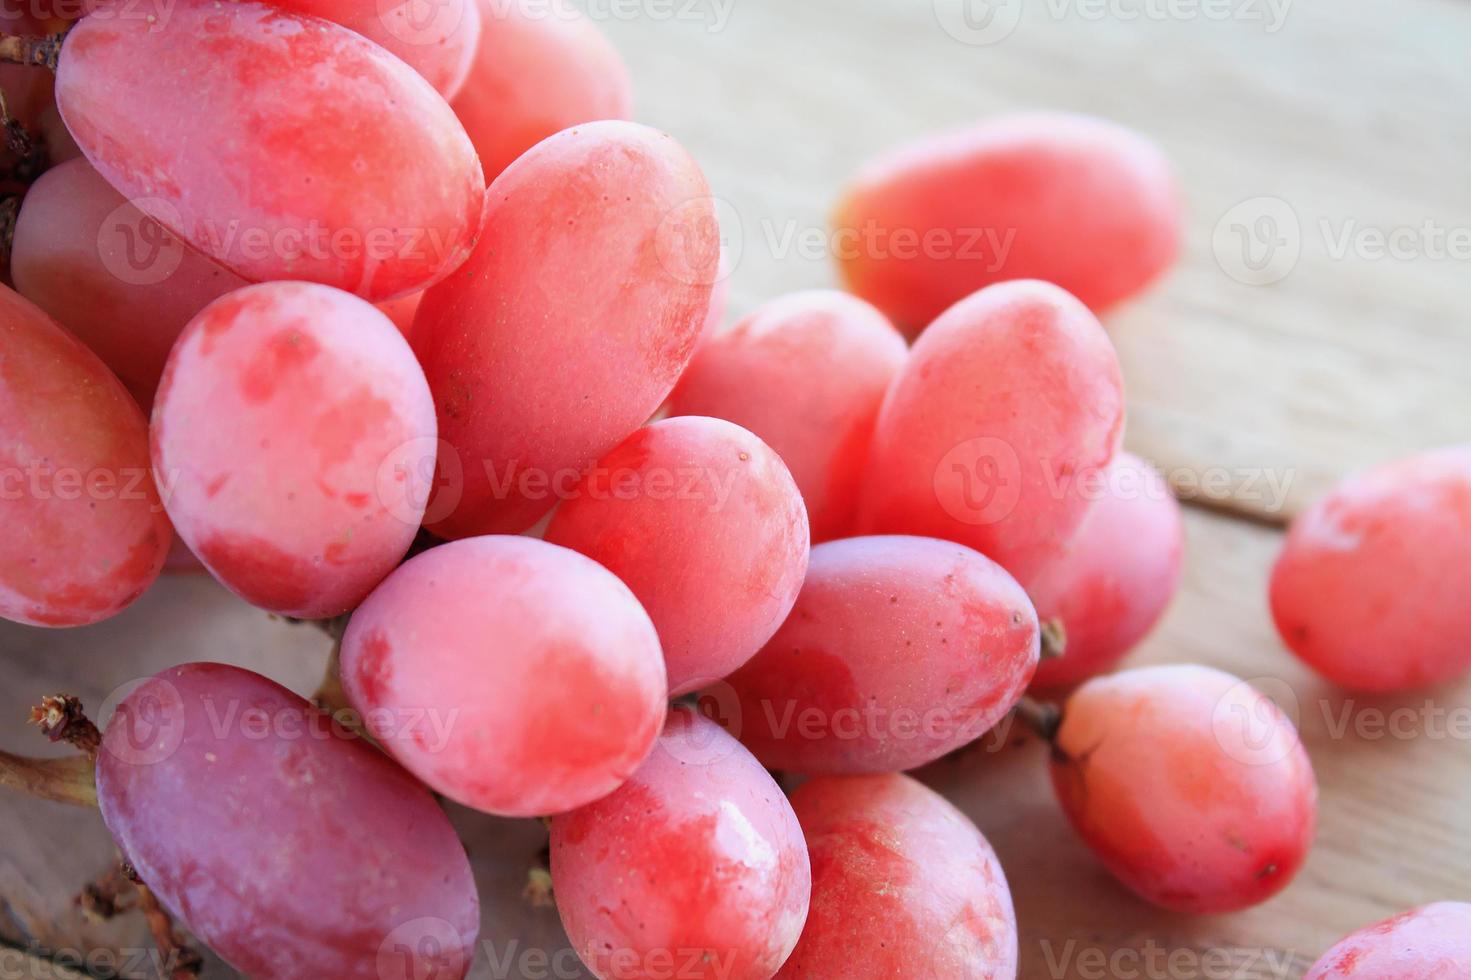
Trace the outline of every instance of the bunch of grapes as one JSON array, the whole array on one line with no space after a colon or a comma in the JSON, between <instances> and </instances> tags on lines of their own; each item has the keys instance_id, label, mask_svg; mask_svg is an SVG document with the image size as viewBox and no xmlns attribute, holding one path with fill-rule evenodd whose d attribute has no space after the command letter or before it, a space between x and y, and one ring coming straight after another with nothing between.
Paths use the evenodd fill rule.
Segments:
<instances>
[{"instance_id":1,"label":"bunch of grapes","mask_svg":"<svg viewBox=\"0 0 1471 980\"><path fill-rule=\"evenodd\" d=\"M1182 517L1160 474L1121 449L1126 407L1119 364L1098 313L1148 287L1175 259L1181 225L1173 170L1153 142L1105 121L1058 115L1009 116L907 146L861 170L836 209L837 233L958 237L979 227L1015 235L1003 257L861 246L841 263L848 292L814 290L776 298L724 329L725 262L711 188L675 138L632 121L628 75L596 28L559 2L451 0L426 23L406 2L179 0L150 18L112 0L7 17L4 37L8 278L0 302L0 617L39 627L75 627L115 616L150 587L178 548L248 604L322 626L337 643L326 684L311 702L246 669L181 663L134 688L99 733L67 698L48 700L40 720L85 755L49 764L0 755L4 781L62 801L97 804L140 890L234 968L255 977L463 978L475 957L479 903L467 856L435 796L499 816L550 819L550 885L573 948L597 977L848 978L1014 978L1019 928L999 858L968 817L905 773L965 747L1015 712L1047 740L1058 804L1105 867L1144 900L1180 913L1225 913L1267 901L1301 869L1314 835L1318 791L1309 759L1290 720L1251 684L1198 664L1113 671L1162 615L1181 578ZM1294 526L1271 584L1272 609L1287 645L1335 682L1398 691L1471 669L1463 570L1471 564L1471 447L1405 460L1350 480ZM1313 976L1422 977L1469 956L1467 907L1439 904L1344 941Z\"/></svg>"}]
</instances>

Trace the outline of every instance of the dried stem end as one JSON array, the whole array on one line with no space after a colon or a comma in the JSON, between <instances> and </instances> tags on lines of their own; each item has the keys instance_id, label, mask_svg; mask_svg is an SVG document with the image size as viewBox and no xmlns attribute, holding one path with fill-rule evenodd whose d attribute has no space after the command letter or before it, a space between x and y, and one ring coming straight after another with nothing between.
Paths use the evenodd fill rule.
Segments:
<instances>
[{"instance_id":1,"label":"dried stem end","mask_svg":"<svg viewBox=\"0 0 1471 980\"><path fill-rule=\"evenodd\" d=\"M40 705L32 709L30 720L53 742L65 742L82 752L91 760L95 760L101 745L101 732L87 717L78 698L68 695L44 696Z\"/></svg>"}]
</instances>

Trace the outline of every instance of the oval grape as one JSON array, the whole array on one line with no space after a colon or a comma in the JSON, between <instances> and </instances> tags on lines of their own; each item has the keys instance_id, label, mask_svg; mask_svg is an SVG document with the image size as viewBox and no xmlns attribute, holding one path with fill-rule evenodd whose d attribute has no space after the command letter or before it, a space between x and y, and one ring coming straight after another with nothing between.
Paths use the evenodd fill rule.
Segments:
<instances>
[{"instance_id":1,"label":"oval grape","mask_svg":"<svg viewBox=\"0 0 1471 980\"><path fill-rule=\"evenodd\" d=\"M449 107L427 82L386 50L341 26L246 0L224 4L208 0L176 0L165 18L90 15L71 29L61 53L57 81L57 106L76 141L103 177L139 207L202 252L251 281L298 279L333 285L377 301L420 289L446 276L468 256L480 223L485 186L472 145ZM180 78L209 79L208 89L179 83Z\"/></svg>"},{"instance_id":2,"label":"oval grape","mask_svg":"<svg viewBox=\"0 0 1471 980\"><path fill-rule=\"evenodd\" d=\"M791 294L769 302L731 328L706 337L669 399L669 415L704 415L727 419L748 429L773 448L788 465L807 505L814 543L852 534L860 484L877 415L887 388L904 363L908 350L901 336L874 307L837 291L814 290Z\"/></svg>"},{"instance_id":3,"label":"oval grape","mask_svg":"<svg viewBox=\"0 0 1471 980\"><path fill-rule=\"evenodd\" d=\"M1304 980L1463 980L1471 973L1471 904L1460 902L1442 902L1415 909L1355 932L1330 949L1305 975Z\"/></svg>"},{"instance_id":4,"label":"oval grape","mask_svg":"<svg viewBox=\"0 0 1471 980\"><path fill-rule=\"evenodd\" d=\"M865 533L914 534L954 540L983 552L1024 582L1060 556L1089 509L1088 480L1103 474L1119 447L1124 421L1122 380L1115 352L1097 319L1081 303L1056 286L1036 281L1019 281L990 286L951 308L915 343L908 361L888 390L875 429L861 502L860 527Z\"/></svg>"},{"instance_id":5,"label":"oval grape","mask_svg":"<svg viewBox=\"0 0 1471 980\"><path fill-rule=\"evenodd\" d=\"M239 668L207 662L169 668L128 693L107 727L97 766L98 798L104 820L129 863L168 909L238 972L259 977L315 976L391 980L395 977L462 978L468 970L479 925L478 899L466 854L447 818L426 790L372 746L339 730L328 715L268 679Z\"/></svg>"},{"instance_id":6,"label":"oval grape","mask_svg":"<svg viewBox=\"0 0 1471 980\"><path fill-rule=\"evenodd\" d=\"M400 560L416 535L427 495L436 429L429 390L406 342L382 312L350 294L317 284L281 282L247 287L216 300L192 321L171 354L159 391L152 426L154 470L167 491L168 513L183 540L222 583L250 602L278 614L322 619L353 609Z\"/></svg>"},{"instance_id":7,"label":"oval grape","mask_svg":"<svg viewBox=\"0 0 1471 980\"><path fill-rule=\"evenodd\" d=\"M713 202L697 165L672 138L641 125L613 121L575 127L539 143L496 179L487 208L485 229L474 254L459 274L427 291L414 324L414 345L435 395L443 437L455 458L441 457L439 488L430 510L429 528L444 537L525 530L535 524L587 467L633 432L659 407L687 363L707 310L720 250Z\"/></svg>"},{"instance_id":8,"label":"oval grape","mask_svg":"<svg viewBox=\"0 0 1471 980\"><path fill-rule=\"evenodd\" d=\"M807 914L812 882L806 843L792 808L774 780L747 751L716 725L688 709L673 709L649 759L610 796L551 820L551 870L559 913L574 948L597 978L670 975L725 980L770 980L796 944ZM660 973L662 963L679 972Z\"/></svg>"},{"instance_id":9,"label":"oval grape","mask_svg":"<svg viewBox=\"0 0 1471 980\"><path fill-rule=\"evenodd\" d=\"M725 677L751 658L781 625L796 599L806 570L809 545L807 518L800 492L782 460L758 438L736 425L714 418L687 417L660 421L639 430L595 464L553 515L544 540L581 552L615 573L638 597L658 630L672 696L688 692Z\"/></svg>"},{"instance_id":10,"label":"oval grape","mask_svg":"<svg viewBox=\"0 0 1471 980\"><path fill-rule=\"evenodd\" d=\"M713 687L711 703L737 708L733 718L721 718L769 768L821 774L886 772L917 767L983 735L1014 706L1034 674L1040 649L1036 614L1021 587L997 564L966 547L932 539L895 536L845 539L813 547L806 580L791 614L761 652L728 679L736 701L729 702Z\"/></svg>"},{"instance_id":11,"label":"oval grape","mask_svg":"<svg viewBox=\"0 0 1471 980\"><path fill-rule=\"evenodd\" d=\"M1471 604L1466 600L1471 584L1471 444L1409 456L1347 479L1293 522L1272 574L1269 599L1277 628L1289 648L1322 675L1346 688L1377 692L1403 691L1442 683L1471 671Z\"/></svg>"},{"instance_id":12,"label":"oval grape","mask_svg":"<svg viewBox=\"0 0 1471 980\"><path fill-rule=\"evenodd\" d=\"M1147 901L1172 911L1214 915L1249 908L1273 896L1289 884L1304 862L1315 832L1317 789L1311 764L1291 721L1260 692L1227 673L1193 664L1131 670L1087 682L1068 699L1054 744L1052 778L1061 805L1079 834L1115 877Z\"/></svg>"},{"instance_id":13,"label":"oval grape","mask_svg":"<svg viewBox=\"0 0 1471 980\"><path fill-rule=\"evenodd\" d=\"M440 545L404 563L383 582L352 616L341 646L341 675L348 698L360 712L397 722L374 733L387 751L439 793L477 809L508 816L544 815L573 809L614 791L646 758L663 722L667 690L656 630L631 592L606 569L570 550L525 537L487 536Z\"/></svg>"},{"instance_id":14,"label":"oval grape","mask_svg":"<svg viewBox=\"0 0 1471 980\"><path fill-rule=\"evenodd\" d=\"M1008 883L992 847L968 818L938 794L905 775L818 777L802 785L791 798L807 840L813 868L811 911L797 947L777 976L786 980L882 980L898 977L1015 980L1018 960L1017 925Z\"/></svg>"},{"instance_id":15,"label":"oval grape","mask_svg":"<svg viewBox=\"0 0 1471 980\"><path fill-rule=\"evenodd\" d=\"M1170 163L1156 144L1126 127L1095 118L1057 113L1034 113L1007 116L921 139L898 148L867 164L846 190L833 218L840 270L850 290L887 312L902 329L915 333L950 306L980 288L1005 280L1034 278L1056 283L1099 312L1137 293L1162 274L1178 254L1183 222L1176 180Z\"/></svg>"},{"instance_id":16,"label":"oval grape","mask_svg":"<svg viewBox=\"0 0 1471 980\"><path fill-rule=\"evenodd\" d=\"M0 537L0 617L39 626L78 626L106 619L129 605L157 578L173 536L150 471L146 421L120 382L92 352L15 291L0 285L0 507L5 532Z\"/></svg>"}]
</instances>

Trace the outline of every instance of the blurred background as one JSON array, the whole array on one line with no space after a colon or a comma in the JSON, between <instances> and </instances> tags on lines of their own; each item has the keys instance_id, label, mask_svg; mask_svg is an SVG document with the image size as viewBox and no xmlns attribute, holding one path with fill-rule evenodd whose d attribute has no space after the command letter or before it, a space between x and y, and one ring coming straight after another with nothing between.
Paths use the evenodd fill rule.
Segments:
<instances>
[{"instance_id":1,"label":"blurred background","mask_svg":"<svg viewBox=\"0 0 1471 980\"><path fill-rule=\"evenodd\" d=\"M1045 748L1008 729L919 774L962 806L994 843L1017 894L1024 978L1295 977L1330 944L1357 926L1427 901L1470 898L1471 864L1471 684L1400 700L1352 698L1325 686L1282 649L1266 610L1266 581L1284 521L1344 472L1417 449L1471 438L1471 3L1451 0L973 0L587 0L581 5L614 42L634 75L637 119L673 133L701 162L720 205L732 282L730 320L784 291L836 284L827 219L842 185L865 159L904 140L1010 110L1046 108L1096 114L1136 128L1163 144L1179 170L1187 215L1184 257L1159 285L1105 319L1123 360L1129 398L1128 447L1157 465L1189 505L1186 582L1164 623L1129 663L1198 660L1254 680L1295 714L1319 772L1323 793L1321 837L1302 876L1277 900L1243 915L1192 920L1149 909L1110 880L1065 825L1046 783ZM249 666L309 695L320 677L330 642L318 631L277 621L235 599L204 575L168 576L123 616L91 628L51 632L0 623L0 746L42 752L25 712L42 694L65 690L99 706L122 684L183 660L211 659ZM142 919L86 922L73 898L115 858L98 816L7 794L0 796L0 941L12 947L86 954L94 975L153 976ZM521 893L546 837L540 824L455 811L481 883L485 917L474 977L582 977L552 909L532 906ZM0 953L0 979L38 974ZM214 962L205 976L232 975Z\"/></svg>"}]
</instances>

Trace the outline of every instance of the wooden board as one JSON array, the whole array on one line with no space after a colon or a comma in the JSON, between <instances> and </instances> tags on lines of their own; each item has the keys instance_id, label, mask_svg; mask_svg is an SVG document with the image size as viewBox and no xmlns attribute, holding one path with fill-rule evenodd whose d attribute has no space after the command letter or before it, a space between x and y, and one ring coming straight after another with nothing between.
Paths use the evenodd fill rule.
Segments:
<instances>
[{"instance_id":1,"label":"wooden board","mask_svg":"<svg viewBox=\"0 0 1471 980\"><path fill-rule=\"evenodd\" d=\"M1190 215L1184 260L1156 290L1109 319L1130 384L1130 443L1187 487L1209 473L1249 515L1290 513L1346 469L1422 447L1471 438L1470 261L1333 256L1332 240L1346 225L1471 228L1470 154L1471 5L1447 0L1407 0L1390 8L1364 0L1294 0L1277 32L1250 21L1092 18L1087 0L1031 0L1014 32L995 45L966 45L941 28L950 0L642 0L635 17L614 0L592 2L635 74L640 118L674 132L703 162L716 192L738 218L733 314L786 290L834 284L821 233L840 184L865 157L909 136L1013 108L1049 107L1105 114L1152 133L1179 162ZM1166 916L1137 902L1113 884L1067 830L1050 796L1041 745L1002 737L920 774L955 799L995 843L1013 882L1022 929L1023 977L1217 976L1226 956L1236 977L1292 977L1345 931L1427 900L1471 898L1471 848L1463 815L1471 809L1471 755L1444 728L1471 709L1471 683L1396 701L1349 699L1316 681L1283 651L1267 619L1264 584L1280 535L1249 521L1192 511L1186 584L1165 623L1134 657L1134 662L1201 661L1253 678L1295 707L1322 783L1322 832L1307 869L1282 897L1248 914L1202 919ZM0 746L42 751L24 712L42 694L66 689L96 706L122 684L182 660L213 659L249 666L309 694L327 655L324 637L249 609L201 576L167 579L124 616L92 628L55 633L0 624ZM71 899L113 856L97 814L0 793L0 940L69 950L125 949L131 961L151 948L138 917L87 924ZM484 894L483 949L475 977L576 976L555 913L522 902L521 885L545 838L540 824L455 811ZM1301 256L1291 274L1271 286L1233 280L1211 243L1218 223L1236 204L1263 196L1287 200L1300 221ZM1376 735L1376 724L1403 722L1404 737ZM31 975L0 956L0 979ZM1281 502L1243 488L1286 486ZM1144 0L1115 0L1113 9L1145 9ZM231 975L215 962L207 977Z\"/></svg>"}]
</instances>

